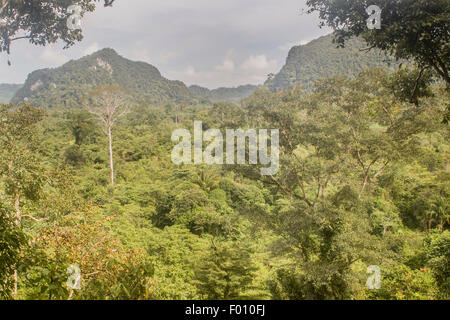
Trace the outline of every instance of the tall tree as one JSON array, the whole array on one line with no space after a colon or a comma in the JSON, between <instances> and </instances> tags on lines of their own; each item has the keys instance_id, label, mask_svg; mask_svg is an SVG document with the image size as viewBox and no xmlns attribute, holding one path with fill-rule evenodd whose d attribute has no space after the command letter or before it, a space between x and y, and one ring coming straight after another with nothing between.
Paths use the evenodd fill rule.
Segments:
<instances>
[{"instance_id":1,"label":"tall tree","mask_svg":"<svg viewBox=\"0 0 450 320\"><path fill-rule=\"evenodd\" d=\"M24 104L18 107L11 104L9 105L0 105L0 180L5 184L5 192L11 202L15 212L8 217L15 223L17 228L21 228L22 218L27 217L34 219L31 214L24 215L22 211L23 200L30 200L34 201L39 199L41 195L41 191L46 180L46 176L38 158L39 148L39 143L37 139L37 125L43 118L44 114L41 110L34 108L30 105ZM17 283L18 279L17 270L14 264L14 292L17 293Z\"/></svg>"},{"instance_id":2,"label":"tall tree","mask_svg":"<svg viewBox=\"0 0 450 320\"><path fill-rule=\"evenodd\" d=\"M39 148L39 144L36 137L37 124L43 119L44 114L41 110L25 104L18 107L14 105L0 105L0 178L3 178L6 186L6 194L11 197L15 213L14 219L17 225L20 225L22 219L21 208L23 199L35 200L39 198L42 187L45 181L45 176L38 157Z\"/></svg>"},{"instance_id":3,"label":"tall tree","mask_svg":"<svg viewBox=\"0 0 450 320\"><path fill-rule=\"evenodd\" d=\"M206 299L222 299L226 300L233 299L238 299L242 294L251 284L254 277L254 273L257 269L251 259L251 250L242 243L237 242L223 243L217 244L212 240L211 245L211 249L205 253L205 258L199 263L195 269L196 283L199 291Z\"/></svg>"},{"instance_id":4,"label":"tall tree","mask_svg":"<svg viewBox=\"0 0 450 320\"><path fill-rule=\"evenodd\" d=\"M104 126L104 131L108 138L109 155L110 163L110 177L111 185L114 185L114 168L112 140L112 129L117 120L129 112L129 98L127 92L122 87L111 85L106 85L95 88L91 93L90 97L83 102L83 103L87 110L99 120Z\"/></svg>"},{"instance_id":5,"label":"tall tree","mask_svg":"<svg viewBox=\"0 0 450 320\"><path fill-rule=\"evenodd\" d=\"M65 115L66 119L65 123L67 127L71 132L75 140L75 145L80 146L87 141L89 136L95 129L95 123L93 122L89 113L83 110L84 111L70 111Z\"/></svg>"},{"instance_id":6,"label":"tall tree","mask_svg":"<svg viewBox=\"0 0 450 320\"><path fill-rule=\"evenodd\" d=\"M17 266L20 261L20 251L22 247L26 242L26 238L23 232L14 222L1 202L0 203L0 299L10 299L12 298L11 294L15 285L14 281L11 281L11 275L15 273Z\"/></svg>"}]
</instances>

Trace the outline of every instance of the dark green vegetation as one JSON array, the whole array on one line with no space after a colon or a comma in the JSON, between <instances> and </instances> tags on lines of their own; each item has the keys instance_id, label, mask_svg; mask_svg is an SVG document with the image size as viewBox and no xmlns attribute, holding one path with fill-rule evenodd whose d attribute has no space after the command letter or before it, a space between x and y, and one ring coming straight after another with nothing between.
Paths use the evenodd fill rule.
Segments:
<instances>
[{"instance_id":1,"label":"dark green vegetation","mask_svg":"<svg viewBox=\"0 0 450 320\"><path fill-rule=\"evenodd\" d=\"M378 50L363 50L368 48L367 44L360 38L353 38L347 42L345 48L338 48L337 44L333 42L334 35L329 35L317 39L307 44L293 47L290 51L285 65L277 75L267 81L265 85L273 91L285 90L294 85L301 85L310 90L316 80L334 75L345 75L349 77L355 77L363 70L367 68L380 67L384 67L388 68L398 65L393 59L383 54Z\"/></svg>"},{"instance_id":2,"label":"dark green vegetation","mask_svg":"<svg viewBox=\"0 0 450 320\"><path fill-rule=\"evenodd\" d=\"M16 93L22 86L23 85L17 84L0 84L0 103L9 103Z\"/></svg>"},{"instance_id":3,"label":"dark green vegetation","mask_svg":"<svg viewBox=\"0 0 450 320\"><path fill-rule=\"evenodd\" d=\"M239 104L229 102L196 104L173 100L155 69L145 65L150 76L142 75L164 85L157 91L153 85L147 99L141 99L136 90L147 83L129 82L119 77L94 91L81 92L114 77L113 62L71 63L82 68L64 71L77 77L63 86L46 79L33 79L23 91L36 89L29 102L40 104L41 109L26 103L0 105L0 299L413 299L450 299L449 129L447 122L450 97L446 72L448 68L446 34L441 32L447 10L442 0L424 1L399 0L380 4L392 4L386 22L389 28L377 34L362 34L366 41L401 58L410 58L409 69L388 70L381 68L348 71L328 72L314 83L304 82L306 90L300 86L259 89ZM201 120L206 128L278 128L280 132L280 169L276 176L260 176L259 166L175 166L171 161L171 133L177 128L192 128L194 120ZM308 4L337 30L344 23L347 31L357 34L364 21L364 1L333 1L309 0ZM369 290L366 286L369 265L380 266L382 281L380 290ZM81 291L67 287L67 268L75 263L81 269ZM126 80L133 81L122 68L136 68L134 64L108 50L103 52L118 58L117 68ZM118 84L127 88L137 101L129 102ZM84 100L85 109L76 108L82 93L91 96ZM420 36L411 43L409 26ZM292 83L302 83L302 73L296 73ZM42 86L53 100L37 92ZM64 72L55 72L55 78L64 78ZM426 62L424 51L434 55Z\"/></svg>"},{"instance_id":4,"label":"dark green vegetation","mask_svg":"<svg viewBox=\"0 0 450 320\"><path fill-rule=\"evenodd\" d=\"M27 40L34 45L44 45L62 40L67 48L82 40L83 36L81 30L74 30L72 31L67 28L67 18L72 15L66 11L70 5L77 4L82 8L81 15L94 11L98 3L103 0L85 0L81 1L67 0L42 0L38 1L30 0L0 0L0 52L11 53L11 48L14 42L18 40ZM104 0L104 7L111 6L115 0Z\"/></svg>"},{"instance_id":5,"label":"dark green vegetation","mask_svg":"<svg viewBox=\"0 0 450 320\"><path fill-rule=\"evenodd\" d=\"M425 1L399 0L395 1L385 0L375 0L370 3L382 9L382 25L380 30L369 30L366 23L367 15L366 10L368 3L364 0L355 0L351 1L343 0L332 1L326 0L308 0L307 4L310 8L309 12L317 12L321 19L321 26L328 26L335 30L337 43L343 45L350 39L356 36L361 36L370 48L376 48L393 55L396 59L407 59L416 62L421 70L432 69L450 86L449 68L450 62L450 6L448 0L429 0Z\"/></svg>"},{"instance_id":6,"label":"dark green vegetation","mask_svg":"<svg viewBox=\"0 0 450 320\"><path fill-rule=\"evenodd\" d=\"M207 88L202 87L195 85L193 85L188 88L195 96L203 98L207 101L214 102L238 102L243 99L251 95L258 87L254 85L246 85L240 86L233 88L224 88L224 87L211 90Z\"/></svg>"},{"instance_id":7,"label":"dark green vegetation","mask_svg":"<svg viewBox=\"0 0 450 320\"><path fill-rule=\"evenodd\" d=\"M132 104L131 112L119 119L114 128L115 185L111 187L107 138L100 126L85 110L46 107L46 114L26 104L17 108L12 105L1 105L0 166L0 217L2 266L0 275L1 297L30 299L243 299L448 299L450 237L449 226L449 131L442 118L450 97L440 84L427 85L424 96L413 104L397 92L413 77L406 68L390 74L380 68L362 72L356 79L337 76L317 82L309 94L298 87L275 93L262 88L238 105L227 103L178 107L144 103ZM177 128L193 128L193 120L202 120L205 128L280 128L280 171L275 177L261 177L256 166L175 166L171 161L171 132ZM382 273L382 289L373 291L365 287L368 265L379 265ZM67 288L67 266L77 263L82 273L82 289L72 291ZM15 294L14 270L17 274L17 290Z\"/></svg>"},{"instance_id":8,"label":"dark green vegetation","mask_svg":"<svg viewBox=\"0 0 450 320\"><path fill-rule=\"evenodd\" d=\"M76 61L71 61L59 68L39 70L30 74L23 88L19 90L12 101L17 102L25 100L36 106L54 108L76 108L80 106L80 100L91 90L98 85L107 84L118 85L126 89L136 101L144 101L150 103L164 103L169 101L191 103L197 101L183 83L179 81L172 81L165 79L155 67L143 62L134 62L121 57L113 49L104 49L93 54Z\"/></svg>"}]
</instances>

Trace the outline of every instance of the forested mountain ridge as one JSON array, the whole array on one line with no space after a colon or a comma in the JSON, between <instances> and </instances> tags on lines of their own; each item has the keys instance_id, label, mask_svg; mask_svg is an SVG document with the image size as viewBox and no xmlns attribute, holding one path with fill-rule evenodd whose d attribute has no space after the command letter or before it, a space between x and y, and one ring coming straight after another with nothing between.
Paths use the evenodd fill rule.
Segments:
<instances>
[{"instance_id":1,"label":"forested mountain ridge","mask_svg":"<svg viewBox=\"0 0 450 320\"><path fill-rule=\"evenodd\" d=\"M6 102L10 100L15 103L25 100L36 106L43 107L54 107L75 108L80 106L80 98L86 96L94 87L104 84L115 84L125 88L136 100L152 103L180 102L195 103L200 101L207 102L237 102L251 95L260 86L252 85L244 85L233 88L219 88L211 90L194 84L188 88L183 82L169 80L163 77L157 68L147 63L131 61L121 56L112 49L104 49L77 60L73 60L58 68L37 70L29 74L24 86L18 89L12 99L9 95L1 101ZM348 42L345 48L337 48L333 41L333 34L312 41L306 45L296 46L291 49L287 58L286 63L278 74L264 84L273 91L285 90L296 84L303 85L307 88L312 88L315 80L337 74L355 76L362 70L373 67L382 66L387 67L386 61L390 59L376 50L364 51L365 45L363 41L357 38ZM2 99L2 92L0 87L0 99Z\"/></svg>"},{"instance_id":2,"label":"forested mountain ridge","mask_svg":"<svg viewBox=\"0 0 450 320\"><path fill-rule=\"evenodd\" d=\"M23 85L21 84L0 84L0 103L8 103L13 97L16 93Z\"/></svg>"},{"instance_id":3,"label":"forested mountain ridge","mask_svg":"<svg viewBox=\"0 0 450 320\"><path fill-rule=\"evenodd\" d=\"M334 34L331 34L314 40L304 45L295 46L290 50L285 64L282 68L279 73L272 78L267 80L265 84L273 91L277 91L289 89L293 85L302 85L309 89L313 87L315 81L321 78L326 78L338 74L353 77L357 76L361 71L368 68L379 67L386 68L390 66L385 62L391 62L395 65L395 61L375 49L368 51L367 46L363 40L359 38L353 38L346 43L345 48L338 48L337 44L333 43Z\"/></svg>"},{"instance_id":4,"label":"forested mountain ridge","mask_svg":"<svg viewBox=\"0 0 450 320\"><path fill-rule=\"evenodd\" d=\"M23 87L16 94L11 102L15 103L25 100L38 107L57 107L74 108L79 106L81 97L86 96L94 87L104 84L111 84L118 85L126 89L135 100L144 101L151 103L180 102L192 103L196 100L183 82L169 80L163 77L157 68L147 63L131 61L119 55L112 49L104 49L80 59L71 61L58 68L37 70L29 75Z\"/></svg>"},{"instance_id":5,"label":"forested mountain ridge","mask_svg":"<svg viewBox=\"0 0 450 320\"><path fill-rule=\"evenodd\" d=\"M197 85L193 85L189 87L190 92L198 97L204 98L212 102L236 102L248 97L260 86L252 85L244 85L236 87L230 88L223 87L211 90Z\"/></svg>"},{"instance_id":6,"label":"forested mountain ridge","mask_svg":"<svg viewBox=\"0 0 450 320\"><path fill-rule=\"evenodd\" d=\"M207 102L237 102L251 95L260 86L252 85L244 85L233 88L219 88L211 90L194 84L188 88L182 81L172 81L163 77L157 68L147 63L131 61L121 56L112 49L104 49L77 60L73 60L60 67L52 69L43 69L32 72L28 77L24 86L17 90L13 98L7 97L1 101L17 103L25 100L36 106L43 107L54 107L75 108L80 105L80 98L86 96L94 87L104 84L115 84L125 88L136 100L152 103L180 102L195 103L200 101ZM345 48L338 48L332 41L334 35L328 35L312 41L306 45L296 46L291 49L287 58L286 63L278 74L264 84L273 91L286 90L296 83L310 89L316 80L339 74L353 77L366 68L381 66L387 67L388 57L375 50L369 51L363 50L366 46L362 40L357 38L353 39L347 43ZM0 87L0 100L2 95Z\"/></svg>"},{"instance_id":7,"label":"forested mountain ridge","mask_svg":"<svg viewBox=\"0 0 450 320\"><path fill-rule=\"evenodd\" d=\"M356 38L349 41L344 48L338 48L333 41L334 34L331 34L326 36L316 39L304 45L295 46L290 49L286 62L278 74L272 78L267 80L264 85L272 91L288 90L292 85L302 85L309 89L313 87L315 81L321 78L326 78L337 74L355 77L363 70L369 68L377 67L390 68L386 62L390 62L392 67L399 64L391 58L383 54L378 50L364 50L368 47L362 39ZM231 102L239 101L251 95L259 86L251 85L246 85L233 88L220 88L212 90L202 87L193 85L188 88L195 95L216 102L222 101Z\"/></svg>"}]
</instances>

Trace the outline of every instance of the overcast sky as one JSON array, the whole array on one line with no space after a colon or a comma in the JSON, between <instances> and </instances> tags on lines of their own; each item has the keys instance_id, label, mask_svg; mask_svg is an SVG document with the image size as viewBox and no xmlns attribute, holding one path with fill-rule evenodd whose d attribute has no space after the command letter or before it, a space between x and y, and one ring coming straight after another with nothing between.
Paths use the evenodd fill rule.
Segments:
<instances>
[{"instance_id":1,"label":"overcast sky","mask_svg":"<svg viewBox=\"0 0 450 320\"><path fill-rule=\"evenodd\" d=\"M302 9L306 9L305 0L117 0L112 8L99 7L96 11L85 16L82 21L84 37L82 42L67 50L62 50L61 44L44 47L35 47L24 41L15 42L12 48L11 62L12 66L8 68L6 54L0 54L0 83L23 83L29 73L37 69L57 67L72 59L76 59L106 47L113 48L121 55L129 59L148 62L158 68L166 78L184 81L187 85L196 84L211 88L263 83L268 73L276 73L283 66L289 50L292 46L305 43L331 31L318 28L318 16L302 14Z\"/></svg>"}]
</instances>

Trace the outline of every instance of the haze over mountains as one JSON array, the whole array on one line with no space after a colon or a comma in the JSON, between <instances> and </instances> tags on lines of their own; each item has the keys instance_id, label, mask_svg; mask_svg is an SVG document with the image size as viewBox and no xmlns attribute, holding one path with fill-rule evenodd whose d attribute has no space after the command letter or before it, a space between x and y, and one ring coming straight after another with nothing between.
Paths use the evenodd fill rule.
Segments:
<instances>
[{"instance_id":1,"label":"haze over mountains","mask_svg":"<svg viewBox=\"0 0 450 320\"><path fill-rule=\"evenodd\" d=\"M21 84L0 84L0 103L7 103L13 98L15 94L23 85Z\"/></svg>"},{"instance_id":2,"label":"haze over mountains","mask_svg":"<svg viewBox=\"0 0 450 320\"><path fill-rule=\"evenodd\" d=\"M255 90L262 86L252 85L244 85L232 88L227 88L223 87L211 90L210 89L195 85L193 85L188 88L195 96L204 98L212 102L218 102L222 101L231 102L237 102L251 95Z\"/></svg>"},{"instance_id":3,"label":"haze over mountains","mask_svg":"<svg viewBox=\"0 0 450 320\"><path fill-rule=\"evenodd\" d=\"M179 103L183 102L188 104L223 101L236 102L251 95L260 86L252 85L245 85L234 88L220 88L212 90L199 86L193 85L188 88L183 82L165 79L156 67L144 62L134 62L119 55L112 49L103 49L91 55L69 62L58 68L37 70L29 75L23 87L16 85L0 85L0 98L5 102L10 99L14 104L24 100L40 107L56 107L75 108L80 106L80 99L96 86L103 84L114 84L124 87L135 100L153 103ZM328 35L315 40L307 44L293 47L289 52L286 63L279 73L267 80L264 85L273 91L277 91L287 89L293 85L303 85L308 90L317 79L339 74L354 76L364 69L379 66L386 67L386 60L390 59L376 50L366 51L366 44L360 39L354 39L348 42L345 48L337 48L332 35Z\"/></svg>"}]
</instances>

